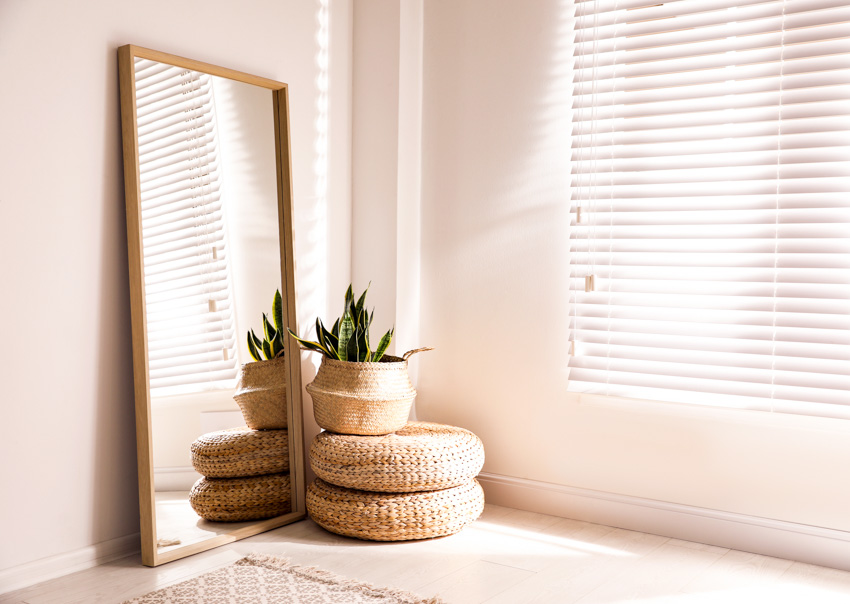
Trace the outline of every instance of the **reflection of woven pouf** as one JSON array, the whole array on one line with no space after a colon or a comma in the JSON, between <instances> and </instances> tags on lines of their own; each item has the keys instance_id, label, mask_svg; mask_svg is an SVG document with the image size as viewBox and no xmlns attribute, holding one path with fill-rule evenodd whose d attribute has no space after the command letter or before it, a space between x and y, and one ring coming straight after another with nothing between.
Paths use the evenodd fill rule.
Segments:
<instances>
[{"instance_id":1,"label":"reflection of woven pouf","mask_svg":"<svg viewBox=\"0 0 850 604\"><path fill-rule=\"evenodd\" d=\"M194 510L200 517L211 521L230 522L252 520L275 517L291 511L290 488L290 478L288 474L272 474L260 476L241 478L202 478L195 483L189 495L189 500Z\"/></svg>"},{"instance_id":2,"label":"reflection of woven pouf","mask_svg":"<svg viewBox=\"0 0 850 604\"><path fill-rule=\"evenodd\" d=\"M398 432L382 436L363 436L345 435L323 432L315 437L310 448L310 464L318 477L329 483L344 487L369 491L405 492L438 490L466 484L480 472L484 462L484 448L479 438L468 430L441 424L421 422L411 422Z\"/></svg>"},{"instance_id":3,"label":"reflection of woven pouf","mask_svg":"<svg viewBox=\"0 0 850 604\"><path fill-rule=\"evenodd\" d=\"M337 487L317 478L308 488L306 500L307 510L315 522L329 531L346 536L378 541L397 541L438 537L456 533L480 516L484 506L484 494L476 480L472 479L460 486L440 490L414 493L377 493Z\"/></svg>"},{"instance_id":4,"label":"reflection of woven pouf","mask_svg":"<svg viewBox=\"0 0 850 604\"><path fill-rule=\"evenodd\" d=\"M265 430L259 431L246 428L237 428L204 434L191 445L192 463L196 471L205 477L222 478L231 478L252 476L285 472L289 470L288 434L287 430Z\"/></svg>"}]
</instances>

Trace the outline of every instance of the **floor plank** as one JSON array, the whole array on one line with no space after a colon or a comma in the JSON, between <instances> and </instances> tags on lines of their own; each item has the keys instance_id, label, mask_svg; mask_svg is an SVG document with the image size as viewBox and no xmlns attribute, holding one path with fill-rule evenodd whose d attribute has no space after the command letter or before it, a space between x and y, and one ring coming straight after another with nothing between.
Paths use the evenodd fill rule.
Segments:
<instances>
[{"instance_id":1,"label":"floor plank","mask_svg":"<svg viewBox=\"0 0 850 604\"><path fill-rule=\"evenodd\" d=\"M721 557L719 554L697 549L683 548L665 543L643 555L633 563L628 565L624 570L578 601L581 604L604 604L614 602L642 602L663 601L677 596L684 585L713 564Z\"/></svg>"},{"instance_id":2,"label":"floor plank","mask_svg":"<svg viewBox=\"0 0 850 604\"><path fill-rule=\"evenodd\" d=\"M642 604L749 604L758 602L835 604L850 602L850 573L790 561L551 516L487 505L481 518L457 535L419 542L382 543L359 541L326 532L309 519L153 569L141 566L138 554L2 596L0 604L115 604L229 564L252 552L287 556L300 565L315 566L358 580L405 589L426 596L439 595L452 604L531 604L612 604L638 601Z\"/></svg>"},{"instance_id":3,"label":"floor plank","mask_svg":"<svg viewBox=\"0 0 850 604\"><path fill-rule=\"evenodd\" d=\"M780 578L793 563L791 561L738 551L731 550L726 553L713 565L700 575L696 577L683 588L683 593L693 594L725 592L731 598L741 594L752 594L767 590L774 583Z\"/></svg>"},{"instance_id":4,"label":"floor plank","mask_svg":"<svg viewBox=\"0 0 850 604\"><path fill-rule=\"evenodd\" d=\"M497 594L535 574L529 571L480 560L470 565L422 587L420 593L426 597L438 595L447 601L469 604L478 604L486 601Z\"/></svg>"}]
</instances>

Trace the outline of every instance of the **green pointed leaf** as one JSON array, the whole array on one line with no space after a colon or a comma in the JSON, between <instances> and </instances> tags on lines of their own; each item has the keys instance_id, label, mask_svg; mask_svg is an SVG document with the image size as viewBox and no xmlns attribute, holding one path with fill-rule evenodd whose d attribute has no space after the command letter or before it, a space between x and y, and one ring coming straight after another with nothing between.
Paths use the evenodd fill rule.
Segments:
<instances>
[{"instance_id":1,"label":"green pointed leaf","mask_svg":"<svg viewBox=\"0 0 850 604\"><path fill-rule=\"evenodd\" d=\"M282 298L279 290L277 290L274 297L273 304L273 308L272 312L274 324L276 331L281 332L283 331L282 304Z\"/></svg>"},{"instance_id":2,"label":"green pointed leaf","mask_svg":"<svg viewBox=\"0 0 850 604\"><path fill-rule=\"evenodd\" d=\"M391 328L381 339L373 357L373 362L377 362L381 360L392 339L394 331L394 328Z\"/></svg>"},{"instance_id":3,"label":"green pointed leaf","mask_svg":"<svg viewBox=\"0 0 850 604\"><path fill-rule=\"evenodd\" d=\"M358 328L357 334L358 334L357 340L358 348L358 359L361 363L367 361L367 356L369 352L368 348L367 341L368 336L365 330Z\"/></svg>"},{"instance_id":4,"label":"green pointed leaf","mask_svg":"<svg viewBox=\"0 0 850 604\"><path fill-rule=\"evenodd\" d=\"M319 319L319 324L324 334L325 339L327 340L330 345L336 346L339 342L338 336L334 335L331 331L328 331Z\"/></svg>"},{"instance_id":5,"label":"green pointed leaf","mask_svg":"<svg viewBox=\"0 0 850 604\"><path fill-rule=\"evenodd\" d=\"M262 347L262 339L258 338L252 329L251 332L250 332L256 348L261 351Z\"/></svg>"},{"instance_id":6,"label":"green pointed leaf","mask_svg":"<svg viewBox=\"0 0 850 604\"><path fill-rule=\"evenodd\" d=\"M270 345L272 354L272 358L277 358L283 350L282 339L279 332L277 332L274 338L270 341Z\"/></svg>"},{"instance_id":7,"label":"green pointed leaf","mask_svg":"<svg viewBox=\"0 0 850 604\"><path fill-rule=\"evenodd\" d=\"M358 300L356 304L355 311L356 309L356 315L359 317L364 307L366 297L370 286L371 286L371 281L366 289L362 294Z\"/></svg>"},{"instance_id":8,"label":"green pointed leaf","mask_svg":"<svg viewBox=\"0 0 850 604\"><path fill-rule=\"evenodd\" d=\"M347 311L343 316L340 328L338 350L340 360L347 361L350 357L348 356L349 344L354 331L353 321Z\"/></svg>"},{"instance_id":9,"label":"green pointed leaf","mask_svg":"<svg viewBox=\"0 0 850 604\"><path fill-rule=\"evenodd\" d=\"M318 326L317 327L317 332L321 331L324 339L322 343L333 358L337 359L339 358L337 350L339 339L331 332L327 330L320 319L317 319Z\"/></svg>"},{"instance_id":10,"label":"green pointed leaf","mask_svg":"<svg viewBox=\"0 0 850 604\"><path fill-rule=\"evenodd\" d=\"M352 285L350 284L346 292L345 297L345 301L343 317L350 309L350 307L353 302L353 296Z\"/></svg>"},{"instance_id":11,"label":"green pointed leaf","mask_svg":"<svg viewBox=\"0 0 850 604\"><path fill-rule=\"evenodd\" d=\"M351 338L348 340L347 351L347 360L354 362L359 361L359 351L358 338L360 334L359 329L353 333Z\"/></svg>"},{"instance_id":12,"label":"green pointed leaf","mask_svg":"<svg viewBox=\"0 0 850 604\"><path fill-rule=\"evenodd\" d=\"M338 318L335 322L331 331L332 334L337 337L337 341L338 343L339 335L339 331L340 319Z\"/></svg>"},{"instance_id":13,"label":"green pointed leaf","mask_svg":"<svg viewBox=\"0 0 850 604\"><path fill-rule=\"evenodd\" d=\"M319 324L324 337L325 342L324 342L327 349L331 354L332 358L338 358L338 354L337 351L339 343L338 337L334 335L326 329L321 321L319 321Z\"/></svg>"},{"instance_id":14,"label":"green pointed leaf","mask_svg":"<svg viewBox=\"0 0 850 604\"><path fill-rule=\"evenodd\" d=\"M251 332L248 332L247 337L247 341L249 353L252 358L256 361L261 361L262 359L260 355L252 338Z\"/></svg>"},{"instance_id":15,"label":"green pointed leaf","mask_svg":"<svg viewBox=\"0 0 850 604\"><path fill-rule=\"evenodd\" d=\"M282 356L285 350L285 344L283 335L283 331L278 331L275 339L277 351L276 356Z\"/></svg>"},{"instance_id":16,"label":"green pointed leaf","mask_svg":"<svg viewBox=\"0 0 850 604\"><path fill-rule=\"evenodd\" d=\"M302 344L303 348L312 351L318 352L322 354L327 355L326 351L323 350L319 345L313 342L302 340L299 342Z\"/></svg>"},{"instance_id":17,"label":"green pointed leaf","mask_svg":"<svg viewBox=\"0 0 850 604\"><path fill-rule=\"evenodd\" d=\"M264 341L263 344L262 349L263 347L263 352L266 358L266 360L270 360L274 358L271 346L269 341Z\"/></svg>"},{"instance_id":18,"label":"green pointed leaf","mask_svg":"<svg viewBox=\"0 0 850 604\"><path fill-rule=\"evenodd\" d=\"M356 326L356 321L357 315L356 308L356 304L355 299L350 285L349 289L346 295L346 311L350 315Z\"/></svg>"},{"instance_id":19,"label":"green pointed leaf","mask_svg":"<svg viewBox=\"0 0 850 604\"><path fill-rule=\"evenodd\" d=\"M291 337L292 337L304 347L310 350L316 351L326 355L332 358L335 358L335 355L333 355L327 350L321 346L318 342L314 342L302 339L298 336L290 329L287 329Z\"/></svg>"},{"instance_id":20,"label":"green pointed leaf","mask_svg":"<svg viewBox=\"0 0 850 604\"><path fill-rule=\"evenodd\" d=\"M263 312L263 324L264 330L265 340L270 343L274 339L276 335L276 331L274 327L269 323L267 315Z\"/></svg>"},{"instance_id":21,"label":"green pointed leaf","mask_svg":"<svg viewBox=\"0 0 850 604\"><path fill-rule=\"evenodd\" d=\"M327 344L327 340L325 336L325 331L323 327L319 318L316 318L315 329L317 336L317 341L324 349L328 348Z\"/></svg>"}]
</instances>

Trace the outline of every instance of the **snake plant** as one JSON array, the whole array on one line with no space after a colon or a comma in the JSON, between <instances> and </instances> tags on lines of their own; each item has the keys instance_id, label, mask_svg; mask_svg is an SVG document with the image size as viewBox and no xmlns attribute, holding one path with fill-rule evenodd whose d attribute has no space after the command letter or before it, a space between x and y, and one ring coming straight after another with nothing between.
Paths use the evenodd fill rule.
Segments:
<instances>
[{"instance_id":1,"label":"snake plant","mask_svg":"<svg viewBox=\"0 0 850 604\"><path fill-rule=\"evenodd\" d=\"M269 360L283 356L284 352L282 306L282 297L278 289L274 296L272 310L272 320L274 324L270 323L267 315L263 312L263 339L258 338L252 329L247 332L247 344L250 355L256 361Z\"/></svg>"},{"instance_id":2,"label":"snake plant","mask_svg":"<svg viewBox=\"0 0 850 604\"><path fill-rule=\"evenodd\" d=\"M356 301L350 284L345 294L345 305L343 315L336 320L331 330L326 329L320 318L317 318L315 326L317 341L304 340L289 329L290 335L298 341L305 349L321 353L331 359L355 362L376 362L380 361L392 340L394 328L390 329L381 339L376 348L372 350L369 337L369 331L374 315L374 308L370 314L364 306L368 287Z\"/></svg>"}]
</instances>

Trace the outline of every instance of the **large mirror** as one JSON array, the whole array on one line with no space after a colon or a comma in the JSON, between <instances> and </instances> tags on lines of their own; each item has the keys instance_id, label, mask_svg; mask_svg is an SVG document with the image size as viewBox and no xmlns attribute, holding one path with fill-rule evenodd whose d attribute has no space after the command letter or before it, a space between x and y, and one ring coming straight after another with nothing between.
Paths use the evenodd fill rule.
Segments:
<instances>
[{"instance_id":1,"label":"large mirror","mask_svg":"<svg viewBox=\"0 0 850 604\"><path fill-rule=\"evenodd\" d=\"M296 324L291 209L291 182L287 87L283 83L134 46L118 49L126 191L143 564L154 566L298 520L305 516L299 352L284 330Z\"/></svg>"}]
</instances>

